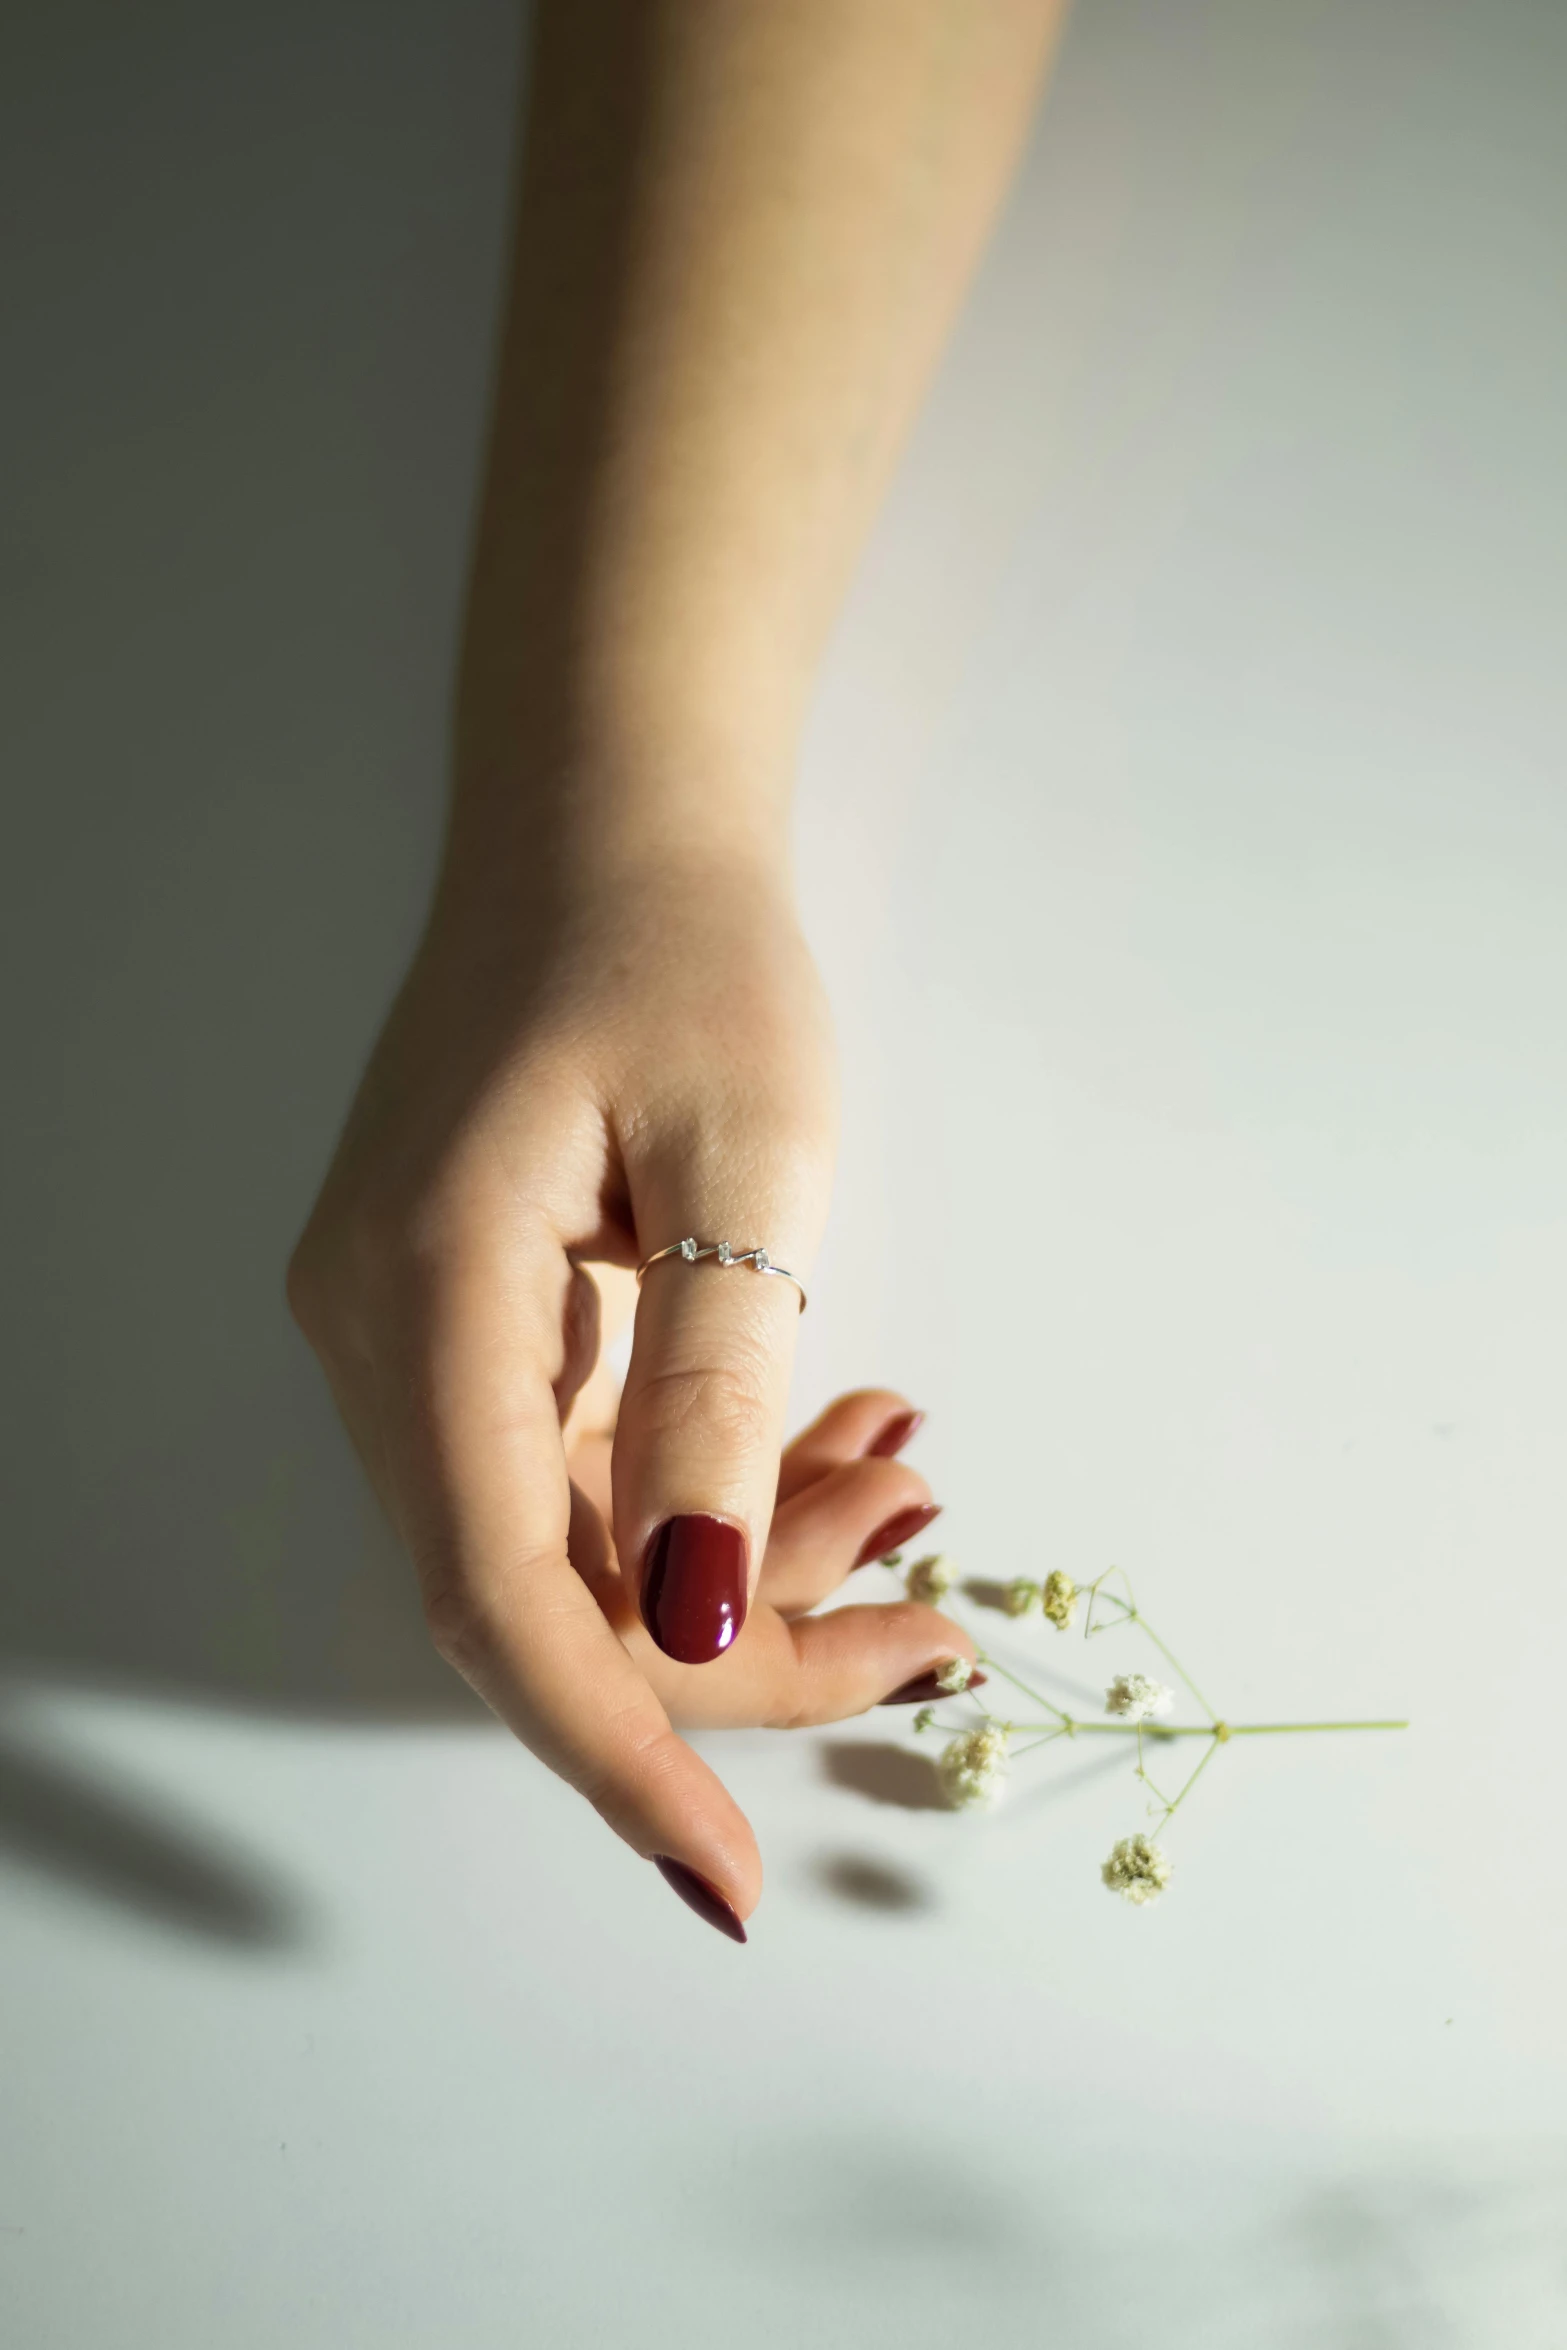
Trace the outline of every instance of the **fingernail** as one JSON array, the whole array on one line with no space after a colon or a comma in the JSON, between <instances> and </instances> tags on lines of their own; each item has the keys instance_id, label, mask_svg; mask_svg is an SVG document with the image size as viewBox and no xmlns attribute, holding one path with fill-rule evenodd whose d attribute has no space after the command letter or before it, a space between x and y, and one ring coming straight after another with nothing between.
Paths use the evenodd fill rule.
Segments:
<instances>
[{"instance_id":1,"label":"fingernail","mask_svg":"<svg viewBox=\"0 0 1567 2350\"><path fill-rule=\"evenodd\" d=\"M706 1514L685 1514L666 1521L655 1533L645 1554L641 1604L643 1619L660 1649L678 1662L698 1665L714 1660L731 1646L744 1622L747 1602L746 1545L739 1527Z\"/></svg>"},{"instance_id":2,"label":"fingernail","mask_svg":"<svg viewBox=\"0 0 1567 2350\"><path fill-rule=\"evenodd\" d=\"M932 1523L941 1513L941 1505L929 1503L909 1506L888 1520L868 1538L854 1562L856 1568L878 1561L908 1542Z\"/></svg>"},{"instance_id":3,"label":"fingernail","mask_svg":"<svg viewBox=\"0 0 1567 2350\"><path fill-rule=\"evenodd\" d=\"M886 1424L868 1446L863 1457L870 1458L893 1458L900 1452L923 1425L925 1414L919 1410L909 1410L897 1415Z\"/></svg>"},{"instance_id":4,"label":"fingernail","mask_svg":"<svg viewBox=\"0 0 1567 2350\"><path fill-rule=\"evenodd\" d=\"M943 1690L939 1677L941 1667L935 1667L915 1677L878 1702L884 1705L926 1703L935 1701L945 1695L962 1693ZM981 1671L975 1670L965 1685L965 1689L977 1689L986 1683L988 1676Z\"/></svg>"},{"instance_id":5,"label":"fingernail","mask_svg":"<svg viewBox=\"0 0 1567 2350\"><path fill-rule=\"evenodd\" d=\"M744 1945L748 1939L744 1925L729 1903L701 1876L685 1864L668 1856L653 1855L653 1863L666 1882L698 1916L734 1941Z\"/></svg>"}]
</instances>

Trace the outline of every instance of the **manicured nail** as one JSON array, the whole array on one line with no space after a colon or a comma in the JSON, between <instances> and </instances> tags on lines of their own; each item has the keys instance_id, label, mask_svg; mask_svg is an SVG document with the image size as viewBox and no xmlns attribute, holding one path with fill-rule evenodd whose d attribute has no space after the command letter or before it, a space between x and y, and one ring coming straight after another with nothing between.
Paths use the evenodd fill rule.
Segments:
<instances>
[{"instance_id":1,"label":"manicured nail","mask_svg":"<svg viewBox=\"0 0 1567 2350\"><path fill-rule=\"evenodd\" d=\"M909 1506L893 1516L866 1540L854 1562L856 1568L878 1561L908 1542L932 1523L941 1513L941 1505L929 1503Z\"/></svg>"},{"instance_id":2,"label":"manicured nail","mask_svg":"<svg viewBox=\"0 0 1567 2350\"><path fill-rule=\"evenodd\" d=\"M729 1903L701 1876L685 1864L668 1856L653 1855L653 1863L668 1884L698 1916L734 1941L744 1945L748 1939L744 1925Z\"/></svg>"},{"instance_id":3,"label":"manicured nail","mask_svg":"<svg viewBox=\"0 0 1567 2350\"><path fill-rule=\"evenodd\" d=\"M659 1647L675 1661L699 1665L714 1660L731 1646L743 1624L747 1602L746 1540L738 1526L706 1514L685 1514L666 1521L655 1533L645 1554L641 1604L643 1619Z\"/></svg>"},{"instance_id":4,"label":"manicured nail","mask_svg":"<svg viewBox=\"0 0 1567 2350\"><path fill-rule=\"evenodd\" d=\"M940 1683L941 1667L935 1667L913 1678L878 1702L885 1705L931 1703L948 1694L960 1694L945 1690ZM975 1670L965 1685L965 1689L977 1689L986 1683L988 1677L983 1671Z\"/></svg>"},{"instance_id":5,"label":"manicured nail","mask_svg":"<svg viewBox=\"0 0 1567 2350\"><path fill-rule=\"evenodd\" d=\"M923 1425L925 1414L918 1410L908 1410L897 1415L886 1424L868 1446L863 1458L893 1458L901 1451Z\"/></svg>"}]
</instances>

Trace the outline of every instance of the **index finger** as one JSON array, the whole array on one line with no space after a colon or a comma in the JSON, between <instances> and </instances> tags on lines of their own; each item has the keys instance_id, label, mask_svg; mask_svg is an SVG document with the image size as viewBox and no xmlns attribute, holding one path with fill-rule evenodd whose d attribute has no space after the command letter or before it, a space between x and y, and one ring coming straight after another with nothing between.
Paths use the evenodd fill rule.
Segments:
<instances>
[{"instance_id":1,"label":"index finger","mask_svg":"<svg viewBox=\"0 0 1567 2350\"><path fill-rule=\"evenodd\" d=\"M431 1636L442 1653L529 1748L584 1795L631 1848L657 1863L698 1907L683 1871L717 1894L739 1923L759 1898L762 1864L749 1824L713 1772L674 1732L664 1710L610 1627L569 1557L570 1492L555 1391L570 1270L564 1251L541 1238L525 1262L499 1265L487 1254L441 1270L428 1286L412 1350L418 1374L380 1398L388 1465L404 1531L421 1578Z\"/></svg>"}]
</instances>

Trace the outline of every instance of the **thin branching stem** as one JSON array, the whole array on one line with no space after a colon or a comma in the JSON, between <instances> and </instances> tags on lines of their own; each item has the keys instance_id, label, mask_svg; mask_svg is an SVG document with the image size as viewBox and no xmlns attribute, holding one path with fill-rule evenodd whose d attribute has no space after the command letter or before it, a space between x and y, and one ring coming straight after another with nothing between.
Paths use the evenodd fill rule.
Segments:
<instances>
[{"instance_id":1,"label":"thin branching stem","mask_svg":"<svg viewBox=\"0 0 1567 2350\"><path fill-rule=\"evenodd\" d=\"M1174 1653L1143 1616L1134 1608L1131 1619L1140 1626L1144 1634L1163 1655L1212 1722L1218 1722L1219 1716Z\"/></svg>"},{"instance_id":2,"label":"thin branching stem","mask_svg":"<svg viewBox=\"0 0 1567 2350\"><path fill-rule=\"evenodd\" d=\"M1167 1799L1159 1789L1154 1790L1165 1807L1157 1825L1159 1830L1164 1829L1186 1798L1216 1753L1222 1741L1216 1735L1211 1738L1209 1746L1174 1799Z\"/></svg>"},{"instance_id":3,"label":"thin branching stem","mask_svg":"<svg viewBox=\"0 0 1567 2350\"><path fill-rule=\"evenodd\" d=\"M1001 1675L1058 1721L1065 1724L1070 1718L1066 1713L991 1656L982 1654L978 1660L980 1665Z\"/></svg>"}]
</instances>

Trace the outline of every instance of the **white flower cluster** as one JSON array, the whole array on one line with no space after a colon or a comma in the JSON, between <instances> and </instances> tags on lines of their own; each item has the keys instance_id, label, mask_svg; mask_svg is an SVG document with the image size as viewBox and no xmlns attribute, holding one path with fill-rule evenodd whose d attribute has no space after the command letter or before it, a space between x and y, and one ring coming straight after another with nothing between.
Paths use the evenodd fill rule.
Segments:
<instances>
[{"instance_id":1,"label":"white flower cluster","mask_svg":"<svg viewBox=\"0 0 1567 2350\"><path fill-rule=\"evenodd\" d=\"M958 1808L992 1804L1000 1797L1005 1776L1008 1734L1004 1726L989 1721L980 1728L954 1738L943 1752L937 1769L950 1804Z\"/></svg>"},{"instance_id":2,"label":"white flower cluster","mask_svg":"<svg viewBox=\"0 0 1567 2350\"><path fill-rule=\"evenodd\" d=\"M1064 1632L1070 1629L1075 1621L1077 1610L1077 1588L1072 1578L1061 1570L1055 1570L1049 1574L1043 1586L1042 1605L1044 1615L1057 1629Z\"/></svg>"},{"instance_id":3,"label":"white flower cluster","mask_svg":"<svg viewBox=\"0 0 1567 2350\"><path fill-rule=\"evenodd\" d=\"M1105 1704L1108 1713L1134 1723L1167 1713L1172 1705L1174 1693L1170 1688L1142 1674L1133 1672L1119 1675L1107 1688Z\"/></svg>"},{"instance_id":4,"label":"white flower cluster","mask_svg":"<svg viewBox=\"0 0 1567 2350\"><path fill-rule=\"evenodd\" d=\"M905 1584L909 1599L936 1606L953 1586L957 1576L952 1563L942 1554L932 1554L913 1563L906 1572Z\"/></svg>"},{"instance_id":5,"label":"white flower cluster","mask_svg":"<svg viewBox=\"0 0 1567 2350\"><path fill-rule=\"evenodd\" d=\"M1017 1578L1004 1588L1003 1603L1007 1614L1020 1618L1040 1608L1048 1621L1061 1631L1069 1630L1075 1622L1077 1610L1077 1586L1071 1577L1061 1570L1053 1570L1042 1583L1025 1577Z\"/></svg>"},{"instance_id":6,"label":"white flower cluster","mask_svg":"<svg viewBox=\"0 0 1567 2350\"><path fill-rule=\"evenodd\" d=\"M948 1659L936 1668L936 1680L939 1690L944 1694L957 1694L967 1689L975 1669L968 1659L957 1657Z\"/></svg>"},{"instance_id":7,"label":"white flower cluster","mask_svg":"<svg viewBox=\"0 0 1567 2350\"><path fill-rule=\"evenodd\" d=\"M1142 1833L1118 1841L1100 1871L1104 1885L1136 1906L1146 1906L1156 1901L1172 1876L1172 1865L1160 1846Z\"/></svg>"}]
</instances>

